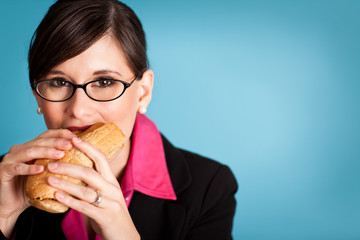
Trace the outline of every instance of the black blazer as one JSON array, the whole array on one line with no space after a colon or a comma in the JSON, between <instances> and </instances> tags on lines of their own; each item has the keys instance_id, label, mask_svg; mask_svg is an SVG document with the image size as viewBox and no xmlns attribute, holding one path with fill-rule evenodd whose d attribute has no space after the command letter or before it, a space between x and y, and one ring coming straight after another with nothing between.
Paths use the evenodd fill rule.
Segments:
<instances>
[{"instance_id":1,"label":"black blazer","mask_svg":"<svg viewBox=\"0 0 360 240\"><path fill-rule=\"evenodd\" d=\"M138 192L134 192L129 210L135 225L142 238L146 240L199 240L203 239L210 240L221 240L232 239L231 234L236 202L234 196L237 190L237 183L232 173L228 167L212 160L203 157L174 147L163 137L164 146L166 159L172 183L177 197L177 201L159 199L147 196ZM65 214L52 214L30 207L20 215L16 225L16 239L32 239L36 240L47 239L66 239L62 232L61 225L62 220Z\"/></svg>"}]
</instances>

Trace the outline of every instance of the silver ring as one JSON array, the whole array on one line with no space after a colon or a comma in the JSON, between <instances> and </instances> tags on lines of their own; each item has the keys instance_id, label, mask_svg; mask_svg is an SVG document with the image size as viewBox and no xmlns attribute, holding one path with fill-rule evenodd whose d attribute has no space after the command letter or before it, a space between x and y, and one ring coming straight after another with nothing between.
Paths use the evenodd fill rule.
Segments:
<instances>
[{"instance_id":1,"label":"silver ring","mask_svg":"<svg viewBox=\"0 0 360 240\"><path fill-rule=\"evenodd\" d=\"M102 196L100 192L98 191L96 191L97 195L96 199L95 200L92 204L96 206L98 206L102 201Z\"/></svg>"}]
</instances>

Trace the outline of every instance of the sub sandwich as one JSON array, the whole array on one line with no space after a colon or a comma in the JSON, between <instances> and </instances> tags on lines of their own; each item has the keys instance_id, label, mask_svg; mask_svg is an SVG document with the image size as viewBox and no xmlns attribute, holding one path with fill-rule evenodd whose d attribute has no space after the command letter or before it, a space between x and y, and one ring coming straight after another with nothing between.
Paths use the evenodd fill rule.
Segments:
<instances>
[{"instance_id":1,"label":"sub sandwich","mask_svg":"<svg viewBox=\"0 0 360 240\"><path fill-rule=\"evenodd\" d=\"M26 195L30 198L29 203L36 208L52 213L62 213L68 210L68 207L60 203L55 199L54 195L57 190L50 186L47 182L48 176L53 176L64 179L70 182L80 185L85 185L85 183L81 180L62 175L54 174L47 170L47 166L49 163L58 161L82 165L87 167L94 168L94 164L92 160L85 155L85 154L74 147L69 150L65 151L65 155L61 160L47 159L37 159L34 164L45 166L45 170L41 173L36 175L28 175L25 187ZM107 159L112 158L125 144L125 137L121 130L113 123L96 123L89 128L82 132L74 132L79 138L90 143L106 155Z\"/></svg>"}]
</instances>

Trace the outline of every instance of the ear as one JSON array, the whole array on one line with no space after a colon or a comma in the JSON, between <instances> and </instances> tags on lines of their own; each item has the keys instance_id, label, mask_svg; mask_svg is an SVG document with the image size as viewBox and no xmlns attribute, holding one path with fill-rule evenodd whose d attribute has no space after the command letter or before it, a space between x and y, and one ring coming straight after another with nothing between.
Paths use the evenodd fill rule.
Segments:
<instances>
[{"instance_id":1,"label":"ear","mask_svg":"<svg viewBox=\"0 0 360 240\"><path fill-rule=\"evenodd\" d=\"M153 85L154 77L153 71L148 69L143 74L142 79L138 81L139 85L139 100L138 111L141 113L146 113L142 110L139 109L145 109L145 112L151 100L152 96Z\"/></svg>"},{"instance_id":2,"label":"ear","mask_svg":"<svg viewBox=\"0 0 360 240\"><path fill-rule=\"evenodd\" d=\"M40 104L41 100L40 102L41 99L38 94L37 94L35 90L32 90L32 92L36 100L39 107L41 107Z\"/></svg>"}]
</instances>

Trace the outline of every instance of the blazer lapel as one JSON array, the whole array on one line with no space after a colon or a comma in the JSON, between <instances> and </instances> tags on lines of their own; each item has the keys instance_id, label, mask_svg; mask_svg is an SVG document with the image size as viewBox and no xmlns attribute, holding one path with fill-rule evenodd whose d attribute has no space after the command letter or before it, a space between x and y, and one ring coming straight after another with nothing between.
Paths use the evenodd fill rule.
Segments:
<instances>
[{"instance_id":1,"label":"blazer lapel","mask_svg":"<svg viewBox=\"0 0 360 240\"><path fill-rule=\"evenodd\" d=\"M135 191L129 207L130 213L135 224L139 232L140 232L144 239L170 239L174 240L179 239L184 239L184 230L186 218L186 211L184 207L176 201L154 198ZM191 184L191 177L189 167L186 162L183 155L179 150L172 146L164 136L163 139L164 148L168 169L173 187L177 197Z\"/></svg>"},{"instance_id":2,"label":"blazer lapel","mask_svg":"<svg viewBox=\"0 0 360 240\"><path fill-rule=\"evenodd\" d=\"M168 169L173 186L175 192L177 196L183 191L190 185L192 180L190 172L189 167L182 153L177 149L163 136L162 140L163 140L165 155Z\"/></svg>"}]
</instances>

